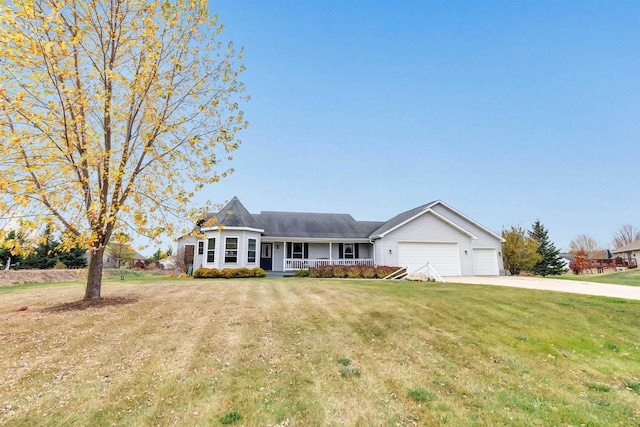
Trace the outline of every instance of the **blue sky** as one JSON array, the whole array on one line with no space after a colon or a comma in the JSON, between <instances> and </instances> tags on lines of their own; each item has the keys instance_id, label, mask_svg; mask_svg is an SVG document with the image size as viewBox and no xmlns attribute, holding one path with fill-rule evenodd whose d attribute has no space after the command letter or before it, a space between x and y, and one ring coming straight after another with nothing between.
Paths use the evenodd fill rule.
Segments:
<instances>
[{"instance_id":1,"label":"blue sky","mask_svg":"<svg viewBox=\"0 0 640 427\"><path fill-rule=\"evenodd\" d=\"M568 250L569 242L579 234L589 234L606 247L620 223L640 226L638 172L640 116L640 2L573 1L569 2L523 1L303 1L225 0L211 3L225 27L224 36L245 47L246 71L242 78L252 99L243 109L251 127L240 135L243 143L230 164L237 171L199 196L219 204L237 195L249 211L273 210L350 213L358 220L385 220L404 211L439 198L496 232L512 224L526 227L539 218L560 250Z\"/></svg>"}]
</instances>

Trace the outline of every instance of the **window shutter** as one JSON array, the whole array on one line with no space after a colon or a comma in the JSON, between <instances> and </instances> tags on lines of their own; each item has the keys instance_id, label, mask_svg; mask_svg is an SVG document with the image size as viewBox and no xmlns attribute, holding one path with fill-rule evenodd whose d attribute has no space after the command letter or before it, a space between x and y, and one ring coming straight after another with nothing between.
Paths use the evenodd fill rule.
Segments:
<instances>
[{"instance_id":1,"label":"window shutter","mask_svg":"<svg viewBox=\"0 0 640 427\"><path fill-rule=\"evenodd\" d=\"M292 256L292 244L291 242L287 242L286 245L286 258L291 258Z\"/></svg>"},{"instance_id":2,"label":"window shutter","mask_svg":"<svg viewBox=\"0 0 640 427\"><path fill-rule=\"evenodd\" d=\"M359 245L360 244L356 243L354 245L355 250L354 248L355 253L354 255L357 260L359 257Z\"/></svg>"},{"instance_id":3,"label":"window shutter","mask_svg":"<svg viewBox=\"0 0 640 427\"><path fill-rule=\"evenodd\" d=\"M304 243L303 250L303 257L304 259L308 259L308 253L309 245L308 243Z\"/></svg>"},{"instance_id":4,"label":"window shutter","mask_svg":"<svg viewBox=\"0 0 640 427\"><path fill-rule=\"evenodd\" d=\"M343 259L343 244L341 243L340 242L338 246L339 252L339 259Z\"/></svg>"}]
</instances>

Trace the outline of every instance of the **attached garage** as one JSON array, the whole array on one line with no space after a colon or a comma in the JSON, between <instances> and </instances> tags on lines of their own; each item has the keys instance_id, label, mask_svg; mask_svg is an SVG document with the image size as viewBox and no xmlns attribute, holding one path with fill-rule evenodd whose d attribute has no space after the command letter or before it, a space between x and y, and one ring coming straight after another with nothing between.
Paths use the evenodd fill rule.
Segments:
<instances>
[{"instance_id":1,"label":"attached garage","mask_svg":"<svg viewBox=\"0 0 640 427\"><path fill-rule=\"evenodd\" d=\"M428 263L442 276L460 276L461 274L458 244L454 243L412 242L398 242L398 262L400 267L407 267L410 273L422 268Z\"/></svg>"},{"instance_id":2,"label":"attached garage","mask_svg":"<svg viewBox=\"0 0 640 427\"><path fill-rule=\"evenodd\" d=\"M474 275L498 275L499 273L497 251L493 248L475 248L473 251L473 259Z\"/></svg>"}]
</instances>

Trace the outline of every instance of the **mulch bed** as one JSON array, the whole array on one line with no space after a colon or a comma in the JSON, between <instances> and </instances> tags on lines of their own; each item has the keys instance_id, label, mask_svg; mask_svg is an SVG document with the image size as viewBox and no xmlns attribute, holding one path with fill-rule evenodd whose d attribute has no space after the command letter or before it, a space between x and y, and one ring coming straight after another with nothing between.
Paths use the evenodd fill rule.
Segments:
<instances>
[{"instance_id":1,"label":"mulch bed","mask_svg":"<svg viewBox=\"0 0 640 427\"><path fill-rule=\"evenodd\" d=\"M105 298L75 301L61 304L43 309L42 311L49 312L54 312L73 311L84 310L90 308L100 308L104 307L131 304L138 302L140 298L134 297L105 297Z\"/></svg>"}]
</instances>

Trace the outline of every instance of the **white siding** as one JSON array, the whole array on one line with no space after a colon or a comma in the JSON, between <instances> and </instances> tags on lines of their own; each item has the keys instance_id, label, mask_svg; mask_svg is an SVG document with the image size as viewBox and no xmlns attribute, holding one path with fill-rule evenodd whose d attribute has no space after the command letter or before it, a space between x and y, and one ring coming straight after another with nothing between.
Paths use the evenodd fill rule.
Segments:
<instances>
[{"instance_id":1,"label":"white siding","mask_svg":"<svg viewBox=\"0 0 640 427\"><path fill-rule=\"evenodd\" d=\"M470 236L455 228L450 224L444 221L430 213L426 213L400 227L386 235L381 239L376 241L376 247L382 251L382 259L376 259L377 265L397 266L401 266L398 257L398 242L440 243L457 243L458 258L460 265L460 274L465 275L473 275L473 266L470 253L471 249L471 240Z\"/></svg>"},{"instance_id":2,"label":"white siding","mask_svg":"<svg viewBox=\"0 0 640 427\"><path fill-rule=\"evenodd\" d=\"M486 231L482 228L441 204L437 204L432 209L439 214L466 230L467 230L477 238L470 241L472 248L479 248L486 249L491 248L495 249L498 254L497 260L498 262L498 270L503 270L502 251L502 245L499 239L494 235ZM471 271L467 273L463 264L463 275L469 275L478 274L473 272L473 266L471 262Z\"/></svg>"},{"instance_id":3,"label":"white siding","mask_svg":"<svg viewBox=\"0 0 640 427\"><path fill-rule=\"evenodd\" d=\"M413 273L419 271L428 271L424 266L428 265L435 269L438 274L442 276L460 276L460 259L458 245L457 243L441 243L419 242L398 242L398 258L399 266L406 267L409 273Z\"/></svg>"},{"instance_id":4,"label":"white siding","mask_svg":"<svg viewBox=\"0 0 640 427\"><path fill-rule=\"evenodd\" d=\"M497 251L493 248L473 248L473 253L474 275L498 275L499 273L498 258Z\"/></svg>"},{"instance_id":5,"label":"white siding","mask_svg":"<svg viewBox=\"0 0 640 427\"><path fill-rule=\"evenodd\" d=\"M261 235L257 232L245 230L240 230L224 229L221 231L209 231L205 232L207 240L205 244L205 252L202 256L202 266L209 268L216 268L220 269L227 268L238 268L242 267L253 268L259 266ZM238 239L237 262L233 262L225 263L225 249L227 237ZM208 238L215 238L215 259L213 263L206 263L206 257L208 246ZM256 261L252 263L248 263L248 238L256 239Z\"/></svg>"}]
</instances>

